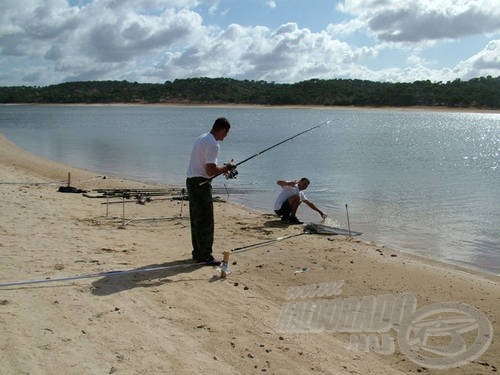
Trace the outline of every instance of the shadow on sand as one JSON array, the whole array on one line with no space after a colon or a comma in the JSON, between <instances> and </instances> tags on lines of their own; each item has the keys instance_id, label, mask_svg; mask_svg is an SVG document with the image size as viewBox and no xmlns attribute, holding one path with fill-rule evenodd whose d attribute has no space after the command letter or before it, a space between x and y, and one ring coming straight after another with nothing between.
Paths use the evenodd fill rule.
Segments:
<instances>
[{"instance_id":1,"label":"shadow on sand","mask_svg":"<svg viewBox=\"0 0 500 375\"><path fill-rule=\"evenodd\" d=\"M182 260L157 264L153 264L130 270L121 272L100 278L92 283L93 288L92 293L98 296L104 296L139 287L150 287L159 286L173 281L167 278L181 274L188 274L206 265L195 263L190 259Z\"/></svg>"}]
</instances>

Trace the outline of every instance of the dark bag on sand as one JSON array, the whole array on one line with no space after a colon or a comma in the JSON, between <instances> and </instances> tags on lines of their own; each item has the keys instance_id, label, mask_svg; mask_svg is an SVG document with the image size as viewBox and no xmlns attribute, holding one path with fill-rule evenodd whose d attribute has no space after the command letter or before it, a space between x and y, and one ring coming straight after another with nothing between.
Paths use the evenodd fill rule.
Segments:
<instances>
[{"instance_id":1,"label":"dark bag on sand","mask_svg":"<svg viewBox=\"0 0 500 375\"><path fill-rule=\"evenodd\" d=\"M60 186L58 190L58 192L67 193L86 193L86 191L84 190L79 189L74 187L68 186Z\"/></svg>"}]
</instances>

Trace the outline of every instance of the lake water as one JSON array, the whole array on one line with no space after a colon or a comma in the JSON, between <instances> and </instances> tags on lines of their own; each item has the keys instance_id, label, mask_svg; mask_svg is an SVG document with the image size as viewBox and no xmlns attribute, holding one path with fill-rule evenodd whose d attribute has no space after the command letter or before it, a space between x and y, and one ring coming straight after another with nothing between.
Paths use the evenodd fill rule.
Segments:
<instances>
[{"instance_id":1,"label":"lake water","mask_svg":"<svg viewBox=\"0 0 500 375\"><path fill-rule=\"evenodd\" d=\"M275 180L309 177L312 182L305 194L342 226L346 226L346 203L352 229L364 232L363 239L401 250L496 274L500 274L500 171L498 167L500 156L500 114L386 110L243 108L137 106L27 106L0 106L0 132L20 146L37 155L101 173L154 182L184 185L185 173L193 141L200 134L209 130L216 117L227 116L233 127L221 147L220 161L242 160L297 133L328 120L332 122L275 148L241 165L237 180L216 179L213 184L224 197L229 191L229 200L270 213L279 189ZM307 207L300 207L298 217L307 221L319 221L321 217Z\"/></svg>"}]
</instances>

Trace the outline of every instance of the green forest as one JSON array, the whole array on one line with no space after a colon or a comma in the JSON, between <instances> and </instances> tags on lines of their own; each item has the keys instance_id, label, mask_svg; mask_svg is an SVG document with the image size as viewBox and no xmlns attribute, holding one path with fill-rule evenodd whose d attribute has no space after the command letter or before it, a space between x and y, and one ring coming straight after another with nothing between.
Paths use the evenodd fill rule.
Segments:
<instances>
[{"instance_id":1,"label":"green forest","mask_svg":"<svg viewBox=\"0 0 500 375\"><path fill-rule=\"evenodd\" d=\"M0 87L0 103L86 103L90 104L107 103L235 104L274 105L362 106L425 106L494 109L500 109L500 77L487 76L463 81L459 79L447 82L416 81L411 83L393 83L351 79L335 79L329 80L313 79L292 84L223 78L200 78L178 79L157 84L122 81L100 81L70 82L46 86L20 86Z\"/></svg>"}]
</instances>

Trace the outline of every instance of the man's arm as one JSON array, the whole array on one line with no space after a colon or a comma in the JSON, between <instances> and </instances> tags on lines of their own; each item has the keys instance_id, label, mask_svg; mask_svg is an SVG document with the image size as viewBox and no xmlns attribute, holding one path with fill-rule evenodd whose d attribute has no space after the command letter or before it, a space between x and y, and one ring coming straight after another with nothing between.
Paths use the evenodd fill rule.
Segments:
<instances>
[{"instance_id":1,"label":"man's arm","mask_svg":"<svg viewBox=\"0 0 500 375\"><path fill-rule=\"evenodd\" d=\"M206 163L205 166L206 173L210 176L214 176L225 173L229 171L230 167L229 165L226 165L219 167L214 163Z\"/></svg>"},{"instance_id":2,"label":"man's arm","mask_svg":"<svg viewBox=\"0 0 500 375\"><path fill-rule=\"evenodd\" d=\"M295 186L297 182L294 180L289 181L283 180L277 180L277 184L282 187L287 186Z\"/></svg>"},{"instance_id":3,"label":"man's arm","mask_svg":"<svg viewBox=\"0 0 500 375\"><path fill-rule=\"evenodd\" d=\"M304 204L305 203L312 209L318 212L321 216L323 218L327 217L327 215L322 212L314 203L308 200L304 200Z\"/></svg>"}]
</instances>

